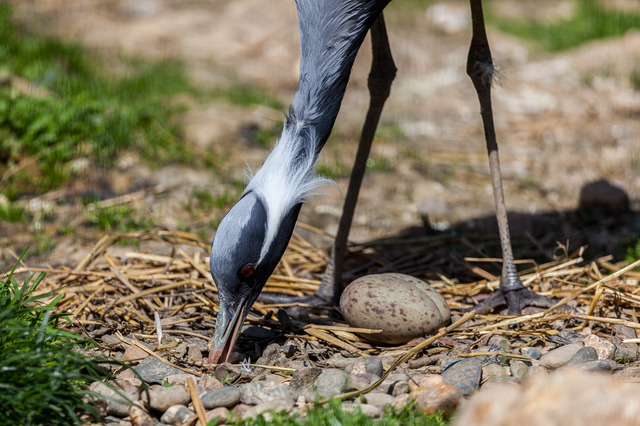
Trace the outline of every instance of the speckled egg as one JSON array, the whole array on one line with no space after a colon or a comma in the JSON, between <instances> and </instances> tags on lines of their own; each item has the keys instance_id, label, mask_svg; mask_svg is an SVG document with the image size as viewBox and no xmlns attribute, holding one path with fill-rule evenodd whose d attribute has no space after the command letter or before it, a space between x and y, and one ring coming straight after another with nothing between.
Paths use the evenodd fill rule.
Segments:
<instances>
[{"instance_id":1,"label":"speckled egg","mask_svg":"<svg viewBox=\"0 0 640 426\"><path fill-rule=\"evenodd\" d=\"M431 334L450 322L450 310L443 297L428 284L414 277L397 273L386 273L360 277L349 285L344 291L340 300L340 306L344 317L350 326L384 330L379 334L360 334L364 338L378 343L397 344L405 343L414 338Z\"/></svg>"}]
</instances>

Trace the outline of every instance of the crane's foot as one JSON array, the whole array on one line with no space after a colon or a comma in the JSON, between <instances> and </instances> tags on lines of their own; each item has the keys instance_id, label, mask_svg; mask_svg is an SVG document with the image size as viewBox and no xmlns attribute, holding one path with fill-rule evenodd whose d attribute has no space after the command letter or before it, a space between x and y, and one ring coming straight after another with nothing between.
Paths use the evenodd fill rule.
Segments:
<instances>
[{"instance_id":1,"label":"crane's foot","mask_svg":"<svg viewBox=\"0 0 640 426\"><path fill-rule=\"evenodd\" d=\"M466 310L471 310L475 309L479 314L485 314L494 309L506 306L508 309L507 315L514 316L521 315L523 309L528 306L544 308L548 308L554 305L558 301L538 294L526 288L522 284L517 288L506 289L502 286L491 296L487 299L479 303L473 307Z\"/></svg>"}]
</instances>

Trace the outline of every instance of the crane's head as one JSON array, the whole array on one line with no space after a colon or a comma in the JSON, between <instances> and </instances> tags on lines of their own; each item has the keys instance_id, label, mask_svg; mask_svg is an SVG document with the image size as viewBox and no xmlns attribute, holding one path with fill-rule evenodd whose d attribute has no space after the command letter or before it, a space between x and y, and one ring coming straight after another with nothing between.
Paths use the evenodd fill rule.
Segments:
<instances>
[{"instance_id":1,"label":"crane's head","mask_svg":"<svg viewBox=\"0 0 640 426\"><path fill-rule=\"evenodd\" d=\"M210 261L211 272L218 289L219 299L219 309L213 341L209 356L209 363L227 362L231 355L242 326L251 306L257 298L267 280L279 262L290 238L300 209L300 204L295 205L275 223L271 225L268 219L269 212L265 201L256 192L248 191L228 213L220 224L212 245ZM269 233L269 225L276 227L273 234Z\"/></svg>"}]
</instances>

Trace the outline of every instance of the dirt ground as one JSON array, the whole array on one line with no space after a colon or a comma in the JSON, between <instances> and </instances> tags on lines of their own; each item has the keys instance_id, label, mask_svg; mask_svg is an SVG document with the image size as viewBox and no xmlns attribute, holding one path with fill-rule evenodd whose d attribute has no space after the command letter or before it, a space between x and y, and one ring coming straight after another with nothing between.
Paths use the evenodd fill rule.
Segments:
<instances>
[{"instance_id":1,"label":"dirt ground","mask_svg":"<svg viewBox=\"0 0 640 426\"><path fill-rule=\"evenodd\" d=\"M511 221L515 233L534 233L548 222L549 214L563 217L577 206L581 186L603 178L627 192L636 211L640 200L640 120L640 91L633 88L630 76L640 68L640 32L630 32L620 38L596 41L561 54L544 53L533 44L489 29L489 37L496 62L504 75L494 93L494 107L508 209L527 219ZM393 1L385 13L398 73L382 118L379 143L373 145L372 159L386 167L365 177L351 237L356 242L394 234L410 226L421 226L426 217L434 228L446 230L462 222L471 230L494 211L477 99L464 70L470 32L466 1L448 1L422 7ZM112 0L14 0L16 18L35 30L78 41L107 59L123 53L152 58L178 57L187 62L190 75L201 85L211 87L240 82L254 86L289 103L296 91L299 49L294 1L272 0L266 8L257 0L215 1L140 0L135 2ZM100 176L90 176L85 182L104 182L117 196L147 187L145 196L134 199L137 206L147 209L157 224L175 230L181 222L196 226L183 206L196 185L220 195L236 180L242 179L246 165L258 168L270 149L249 143L244 136L249 128L268 128L283 118L282 112L262 107L239 107L221 101L194 105L182 118L185 140L225 159L223 172L172 164L153 170L126 155L114 170L99 170ZM368 100L366 81L370 58L368 40L355 65L351 81L333 135L321 157L320 165L349 165L355 152L357 136ZM335 231L348 178L338 178L334 187L302 208L301 220L331 233ZM56 249L34 260L52 265L77 263L100 236L98 231L80 225L71 236L56 235ZM519 1L493 1L494 9L505 16L562 16L572 12L572 2L539 1L534 9ZM18 251L32 239L33 225L14 226L4 238L5 245ZM78 206L59 207L58 217L82 224L82 213ZM56 192L28 201L34 205L80 189L73 182ZM601 249L616 249L638 237L625 230L626 238L605 241ZM553 237L561 242L569 237L560 228ZM213 211L210 219L220 219L225 211Z\"/></svg>"}]
</instances>

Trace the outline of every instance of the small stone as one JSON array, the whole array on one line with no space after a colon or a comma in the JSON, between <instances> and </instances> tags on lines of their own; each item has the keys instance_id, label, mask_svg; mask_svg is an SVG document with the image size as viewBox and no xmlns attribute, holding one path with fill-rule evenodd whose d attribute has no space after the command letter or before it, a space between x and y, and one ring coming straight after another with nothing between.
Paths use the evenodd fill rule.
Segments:
<instances>
[{"instance_id":1,"label":"small stone","mask_svg":"<svg viewBox=\"0 0 640 426\"><path fill-rule=\"evenodd\" d=\"M358 391L363 390L367 388L372 384L380 378L372 374L366 373L354 374L353 372L349 374L346 382L345 391L349 391L354 390Z\"/></svg>"},{"instance_id":2,"label":"small stone","mask_svg":"<svg viewBox=\"0 0 640 426\"><path fill-rule=\"evenodd\" d=\"M339 353L335 353L332 357L325 361L325 364L330 367L341 369L346 369L352 364L360 360L359 358L346 358Z\"/></svg>"},{"instance_id":3,"label":"small stone","mask_svg":"<svg viewBox=\"0 0 640 426\"><path fill-rule=\"evenodd\" d=\"M144 382L149 383L163 384L164 379L169 376L179 374L184 374L182 371L174 367L168 365L154 357L150 356L141 361L134 369L140 376Z\"/></svg>"},{"instance_id":4,"label":"small stone","mask_svg":"<svg viewBox=\"0 0 640 426\"><path fill-rule=\"evenodd\" d=\"M584 362L575 366L583 370L587 371L596 372L610 372L614 370L617 364L614 361L606 359L602 359L600 360L596 360Z\"/></svg>"},{"instance_id":5,"label":"small stone","mask_svg":"<svg viewBox=\"0 0 640 426\"><path fill-rule=\"evenodd\" d=\"M173 405L168 408L165 412L160 419L162 423L173 425L181 425L196 414L183 405Z\"/></svg>"},{"instance_id":6,"label":"small stone","mask_svg":"<svg viewBox=\"0 0 640 426\"><path fill-rule=\"evenodd\" d=\"M467 354L471 352L471 348L468 344L458 343L459 344L455 344L451 351L449 352L449 356L451 357L455 357L456 355Z\"/></svg>"},{"instance_id":7,"label":"small stone","mask_svg":"<svg viewBox=\"0 0 640 426\"><path fill-rule=\"evenodd\" d=\"M205 413L207 424L206 426L211 426L211 421L216 418L218 419L215 425L220 425L226 423L229 416L229 410L225 407L218 407L214 409ZM196 426L203 426L200 421L196 421Z\"/></svg>"},{"instance_id":8,"label":"small stone","mask_svg":"<svg viewBox=\"0 0 640 426\"><path fill-rule=\"evenodd\" d=\"M383 365L381 359L375 356L364 358L365 369L366 373L372 374L381 377L383 372Z\"/></svg>"},{"instance_id":9,"label":"small stone","mask_svg":"<svg viewBox=\"0 0 640 426\"><path fill-rule=\"evenodd\" d=\"M104 345L110 347L116 347L122 344L122 341L116 336L112 334L106 334L100 338Z\"/></svg>"},{"instance_id":10,"label":"small stone","mask_svg":"<svg viewBox=\"0 0 640 426\"><path fill-rule=\"evenodd\" d=\"M191 400L189 392L186 387L178 385L167 387L159 385L154 385L149 388L149 406L153 409L164 413L171 405L187 405ZM144 392L141 396L146 400L146 395Z\"/></svg>"},{"instance_id":11,"label":"small stone","mask_svg":"<svg viewBox=\"0 0 640 426\"><path fill-rule=\"evenodd\" d=\"M583 347L583 343L573 343L567 345L561 346L543 355L540 359L540 365L544 367L554 369L560 367L564 365Z\"/></svg>"},{"instance_id":12,"label":"small stone","mask_svg":"<svg viewBox=\"0 0 640 426\"><path fill-rule=\"evenodd\" d=\"M132 360L137 359L141 360L149 356L149 353L145 351L139 347L135 345L129 345L126 349L124 353L123 358L125 360Z\"/></svg>"},{"instance_id":13,"label":"small stone","mask_svg":"<svg viewBox=\"0 0 640 426\"><path fill-rule=\"evenodd\" d=\"M199 359L203 357L202 352L198 346L194 345L189 345L188 348L187 353L187 357L191 359Z\"/></svg>"},{"instance_id":14,"label":"small stone","mask_svg":"<svg viewBox=\"0 0 640 426\"><path fill-rule=\"evenodd\" d=\"M549 374L548 370L544 367L539 365L533 365L529 368L529 372L528 377L530 378L536 376L545 376Z\"/></svg>"},{"instance_id":15,"label":"small stone","mask_svg":"<svg viewBox=\"0 0 640 426\"><path fill-rule=\"evenodd\" d=\"M535 360L539 360L541 358L542 354L542 350L536 347L522 347L520 351L522 355L527 356Z\"/></svg>"},{"instance_id":16,"label":"small stone","mask_svg":"<svg viewBox=\"0 0 640 426\"><path fill-rule=\"evenodd\" d=\"M272 418L272 414L265 412L269 410L274 410L275 412L286 411L288 412L290 410L294 407L294 401L288 400L273 400L268 402L264 402L251 407L244 412L242 416L243 419L247 419L255 417L261 414L266 421L270 422Z\"/></svg>"},{"instance_id":17,"label":"small stone","mask_svg":"<svg viewBox=\"0 0 640 426\"><path fill-rule=\"evenodd\" d=\"M243 418L244 418L244 415L252 406L245 404L240 403L235 406L231 411L232 414L238 417Z\"/></svg>"},{"instance_id":18,"label":"small stone","mask_svg":"<svg viewBox=\"0 0 640 426\"><path fill-rule=\"evenodd\" d=\"M613 359L615 354L616 348L614 344L608 340L592 334L583 339L584 345L594 348L596 350L598 358L596 359Z\"/></svg>"},{"instance_id":19,"label":"small stone","mask_svg":"<svg viewBox=\"0 0 640 426\"><path fill-rule=\"evenodd\" d=\"M345 413L354 414L360 412L363 414L373 418L379 417L383 412L377 407L373 405L367 404L359 404L347 402L342 404L341 408Z\"/></svg>"},{"instance_id":20,"label":"small stone","mask_svg":"<svg viewBox=\"0 0 640 426\"><path fill-rule=\"evenodd\" d=\"M131 419L132 426L154 426L157 424L150 415L142 409L135 405L131 405L129 409L128 414Z\"/></svg>"},{"instance_id":21,"label":"small stone","mask_svg":"<svg viewBox=\"0 0 640 426\"><path fill-rule=\"evenodd\" d=\"M505 336L499 335L493 335L489 338L488 343L488 345L491 346L495 345L499 347L501 352L510 352L511 348L510 342L509 341Z\"/></svg>"},{"instance_id":22,"label":"small stone","mask_svg":"<svg viewBox=\"0 0 640 426\"><path fill-rule=\"evenodd\" d=\"M411 387L410 398L414 399L416 407L424 414L434 414L441 411L450 416L463 398L463 392L460 388L445 383L444 379L438 375L423 376L418 382L410 382Z\"/></svg>"},{"instance_id":23,"label":"small stone","mask_svg":"<svg viewBox=\"0 0 640 426\"><path fill-rule=\"evenodd\" d=\"M577 351L576 354L567 362L566 366L576 366L586 362L598 360L598 355L597 350L590 346L586 346Z\"/></svg>"},{"instance_id":24,"label":"small stone","mask_svg":"<svg viewBox=\"0 0 640 426\"><path fill-rule=\"evenodd\" d=\"M210 410L219 407L230 407L235 405L241 400L241 391L237 388L232 386L228 386L207 391L200 396L205 409Z\"/></svg>"},{"instance_id":25,"label":"small stone","mask_svg":"<svg viewBox=\"0 0 640 426\"><path fill-rule=\"evenodd\" d=\"M366 402L362 403L360 399L356 399L356 404L367 404L375 406L382 410L387 406L391 405L395 402L395 398L389 394L378 392L371 392L363 396Z\"/></svg>"},{"instance_id":26,"label":"small stone","mask_svg":"<svg viewBox=\"0 0 640 426\"><path fill-rule=\"evenodd\" d=\"M190 377L196 384L197 382L197 377L191 374L181 373L183 374L172 375L166 377L163 384L176 385L181 385L186 387L188 386L187 382Z\"/></svg>"},{"instance_id":27,"label":"small stone","mask_svg":"<svg viewBox=\"0 0 640 426\"><path fill-rule=\"evenodd\" d=\"M229 363L223 363L218 365L215 369L213 373L214 377L224 384L229 384L235 382L242 375L242 371L237 367L234 366Z\"/></svg>"},{"instance_id":28,"label":"small stone","mask_svg":"<svg viewBox=\"0 0 640 426\"><path fill-rule=\"evenodd\" d=\"M316 367L306 367L295 371L290 382L290 386L294 389L303 389L310 388L318 377L322 372L322 368Z\"/></svg>"},{"instance_id":29,"label":"small stone","mask_svg":"<svg viewBox=\"0 0 640 426\"><path fill-rule=\"evenodd\" d=\"M360 359L353 363L348 366L345 370L345 372L350 373L361 374L366 373L366 368L365 364L364 359Z\"/></svg>"},{"instance_id":30,"label":"small stone","mask_svg":"<svg viewBox=\"0 0 640 426\"><path fill-rule=\"evenodd\" d=\"M133 386L128 386L122 389L112 385L108 385L102 382L95 382L90 385L90 390L103 397L102 399L106 401L107 413L121 417L127 416L129 412L129 407L139 398L139 391L137 387Z\"/></svg>"},{"instance_id":31,"label":"small stone","mask_svg":"<svg viewBox=\"0 0 640 426\"><path fill-rule=\"evenodd\" d=\"M401 393L406 393L408 390L408 376L405 374L390 374L377 388L378 391L392 395L397 395Z\"/></svg>"},{"instance_id":32,"label":"small stone","mask_svg":"<svg viewBox=\"0 0 640 426\"><path fill-rule=\"evenodd\" d=\"M513 360L510 364L511 375L520 383L525 379L526 379L529 373L529 368L526 363L520 360Z\"/></svg>"},{"instance_id":33,"label":"small stone","mask_svg":"<svg viewBox=\"0 0 640 426\"><path fill-rule=\"evenodd\" d=\"M621 370L614 373L615 376L626 378L640 378L640 366L631 366L633 367L628 367L624 368Z\"/></svg>"},{"instance_id":34,"label":"small stone","mask_svg":"<svg viewBox=\"0 0 640 426\"><path fill-rule=\"evenodd\" d=\"M570 329L562 329L558 334L558 335L551 339L553 340L551 341L560 342L565 345L582 342L585 336L583 333Z\"/></svg>"},{"instance_id":35,"label":"small stone","mask_svg":"<svg viewBox=\"0 0 640 426\"><path fill-rule=\"evenodd\" d=\"M283 383L263 382L252 382L240 386L241 397L242 403L255 405L274 401L287 400L294 402L298 398L298 393L287 384Z\"/></svg>"},{"instance_id":36,"label":"small stone","mask_svg":"<svg viewBox=\"0 0 640 426\"><path fill-rule=\"evenodd\" d=\"M346 380L347 376L345 372L338 369L330 368L324 370L318 377L315 382L315 390L321 397L329 397L337 395L343 392L346 384Z\"/></svg>"},{"instance_id":37,"label":"small stone","mask_svg":"<svg viewBox=\"0 0 640 426\"><path fill-rule=\"evenodd\" d=\"M469 395L479 387L482 371L482 362L474 358L468 358L466 359L462 359L443 370L442 377L447 384L455 386L462 390L465 395Z\"/></svg>"},{"instance_id":38,"label":"small stone","mask_svg":"<svg viewBox=\"0 0 640 426\"><path fill-rule=\"evenodd\" d=\"M202 388L206 391L206 390L210 390L219 388L223 386L221 382L213 376L212 376L208 374L203 374L200 379L198 384Z\"/></svg>"},{"instance_id":39,"label":"small stone","mask_svg":"<svg viewBox=\"0 0 640 426\"><path fill-rule=\"evenodd\" d=\"M497 382L501 382L510 379L508 368L494 363L483 365L482 370L482 377L483 381Z\"/></svg>"},{"instance_id":40,"label":"small stone","mask_svg":"<svg viewBox=\"0 0 640 426\"><path fill-rule=\"evenodd\" d=\"M634 361L638 359L638 345L633 343L624 344L626 343L615 344L615 353L613 359L618 360L622 360L625 362L629 362Z\"/></svg>"},{"instance_id":41,"label":"small stone","mask_svg":"<svg viewBox=\"0 0 640 426\"><path fill-rule=\"evenodd\" d=\"M265 373L255 377L252 381L263 381L277 383L282 383L288 380L286 379L288 378L278 375L269 373Z\"/></svg>"},{"instance_id":42,"label":"small stone","mask_svg":"<svg viewBox=\"0 0 640 426\"><path fill-rule=\"evenodd\" d=\"M401 409L407 405L412 399L412 397L407 393L408 394L404 394L397 396L394 400L394 402L393 407L398 410Z\"/></svg>"}]
</instances>

